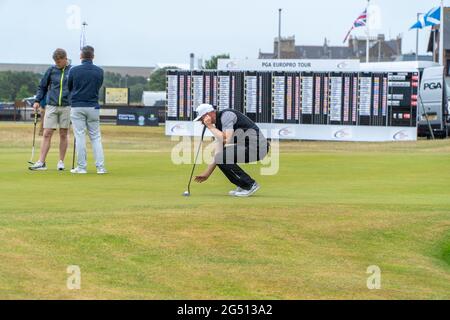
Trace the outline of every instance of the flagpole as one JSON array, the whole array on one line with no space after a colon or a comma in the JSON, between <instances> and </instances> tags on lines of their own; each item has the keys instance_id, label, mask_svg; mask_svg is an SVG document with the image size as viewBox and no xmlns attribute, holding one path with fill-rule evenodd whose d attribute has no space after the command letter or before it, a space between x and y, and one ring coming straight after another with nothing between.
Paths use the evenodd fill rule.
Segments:
<instances>
[{"instance_id":1,"label":"flagpole","mask_svg":"<svg viewBox=\"0 0 450 320\"><path fill-rule=\"evenodd\" d=\"M370 30L369 23L370 21L369 16L369 12L370 0L367 0L368 4L367 6L366 31L367 35L366 46L366 63L369 63L370 61Z\"/></svg>"},{"instance_id":2,"label":"flagpole","mask_svg":"<svg viewBox=\"0 0 450 320\"><path fill-rule=\"evenodd\" d=\"M433 31L433 43L432 52L433 58L433 62L436 62L436 31L438 29L436 29L434 30Z\"/></svg>"},{"instance_id":3,"label":"flagpole","mask_svg":"<svg viewBox=\"0 0 450 320\"><path fill-rule=\"evenodd\" d=\"M88 26L87 22L83 22L82 25L82 29L80 37L80 51L85 45L86 47L86 27Z\"/></svg>"},{"instance_id":4,"label":"flagpole","mask_svg":"<svg viewBox=\"0 0 450 320\"><path fill-rule=\"evenodd\" d=\"M440 31L439 50L439 64L443 66L445 65L444 58L444 16L445 18L444 11L444 2L445 1L441 0L440 25Z\"/></svg>"},{"instance_id":5,"label":"flagpole","mask_svg":"<svg viewBox=\"0 0 450 320\"><path fill-rule=\"evenodd\" d=\"M419 59L419 28L417 28L416 33L416 61L420 60ZM421 13L417 13L417 20L419 21Z\"/></svg>"}]
</instances>

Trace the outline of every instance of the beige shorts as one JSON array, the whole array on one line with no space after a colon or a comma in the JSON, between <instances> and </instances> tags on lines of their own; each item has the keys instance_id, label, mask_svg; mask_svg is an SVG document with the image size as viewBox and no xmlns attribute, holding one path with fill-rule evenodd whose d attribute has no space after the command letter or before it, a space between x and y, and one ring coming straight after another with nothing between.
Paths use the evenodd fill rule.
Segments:
<instances>
[{"instance_id":1,"label":"beige shorts","mask_svg":"<svg viewBox=\"0 0 450 320\"><path fill-rule=\"evenodd\" d=\"M68 129L70 126L70 107L64 107L47 105L45 108L44 129L57 129L58 127L61 129Z\"/></svg>"}]
</instances>

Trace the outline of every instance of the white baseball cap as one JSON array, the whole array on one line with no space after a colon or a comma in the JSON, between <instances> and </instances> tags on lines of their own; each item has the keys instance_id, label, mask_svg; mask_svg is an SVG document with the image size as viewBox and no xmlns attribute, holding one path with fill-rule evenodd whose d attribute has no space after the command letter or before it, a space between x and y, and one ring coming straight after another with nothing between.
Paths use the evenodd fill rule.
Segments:
<instances>
[{"instance_id":1,"label":"white baseball cap","mask_svg":"<svg viewBox=\"0 0 450 320\"><path fill-rule=\"evenodd\" d=\"M213 106L209 104L202 104L198 106L196 110L197 116L193 121L198 121L206 114L210 112L211 112L215 111Z\"/></svg>"}]
</instances>

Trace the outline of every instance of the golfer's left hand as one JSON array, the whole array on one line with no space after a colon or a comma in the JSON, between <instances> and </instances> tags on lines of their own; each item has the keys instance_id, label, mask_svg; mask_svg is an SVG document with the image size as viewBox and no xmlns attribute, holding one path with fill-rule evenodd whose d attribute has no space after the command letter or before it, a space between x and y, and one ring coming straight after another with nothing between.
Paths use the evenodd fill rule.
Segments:
<instances>
[{"instance_id":1,"label":"golfer's left hand","mask_svg":"<svg viewBox=\"0 0 450 320\"><path fill-rule=\"evenodd\" d=\"M201 175L195 177L195 181L198 183L202 183L208 180L209 176L210 175L205 174L201 174Z\"/></svg>"}]
</instances>

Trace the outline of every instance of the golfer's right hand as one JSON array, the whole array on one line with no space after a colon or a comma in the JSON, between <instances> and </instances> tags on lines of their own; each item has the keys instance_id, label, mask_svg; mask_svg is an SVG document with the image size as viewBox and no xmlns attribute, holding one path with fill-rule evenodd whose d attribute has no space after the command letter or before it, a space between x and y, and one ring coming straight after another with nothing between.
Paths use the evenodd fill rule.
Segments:
<instances>
[{"instance_id":1,"label":"golfer's right hand","mask_svg":"<svg viewBox=\"0 0 450 320\"><path fill-rule=\"evenodd\" d=\"M33 104L33 108L36 113L38 111L40 107L40 103L36 102Z\"/></svg>"},{"instance_id":2,"label":"golfer's right hand","mask_svg":"<svg viewBox=\"0 0 450 320\"><path fill-rule=\"evenodd\" d=\"M209 176L205 174L200 175L195 177L195 182L200 183L202 183L208 180Z\"/></svg>"}]
</instances>

